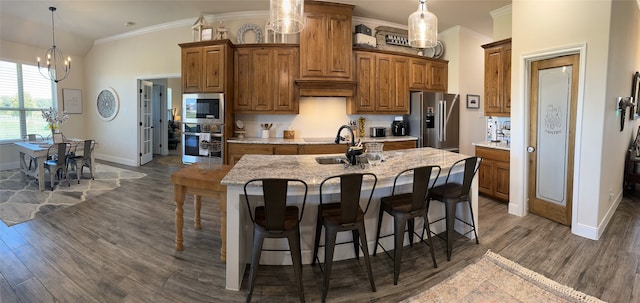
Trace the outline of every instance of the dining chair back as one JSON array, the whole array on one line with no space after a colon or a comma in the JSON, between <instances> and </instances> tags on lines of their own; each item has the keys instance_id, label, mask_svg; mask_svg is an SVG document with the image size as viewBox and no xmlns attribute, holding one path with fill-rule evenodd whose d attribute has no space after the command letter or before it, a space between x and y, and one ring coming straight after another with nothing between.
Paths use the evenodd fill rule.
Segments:
<instances>
[{"instance_id":1,"label":"dining chair back","mask_svg":"<svg viewBox=\"0 0 640 303\"><path fill-rule=\"evenodd\" d=\"M70 187L70 184L68 179L67 168L68 153L69 153L71 149L69 143L58 143L52 145L48 148L45 162L43 164L45 169L49 172L50 176L51 190L53 190L55 183L55 179L58 178L60 183L63 177L66 181Z\"/></svg>"},{"instance_id":2,"label":"dining chair back","mask_svg":"<svg viewBox=\"0 0 640 303\"><path fill-rule=\"evenodd\" d=\"M252 179L245 183L244 187L245 199L250 218L254 225L252 256L249 277L249 284L247 293L246 302L250 302L253 292L263 244L265 238L288 238L291 255L300 301L305 303L302 281L302 265L300 239L300 222L303 216L308 189L307 182L297 179L262 178L264 179ZM253 212L247 189L250 185L261 185L264 204L255 207ZM292 205L287 199L289 187L297 185L305 189L301 206Z\"/></svg>"},{"instance_id":3,"label":"dining chair back","mask_svg":"<svg viewBox=\"0 0 640 303\"><path fill-rule=\"evenodd\" d=\"M81 175L82 177L84 167L89 168L90 174L91 179L94 180L93 169L91 166L92 164L91 159L93 150L95 147L95 140L84 140L76 144L74 148L73 153L70 157L68 164L69 166L73 167L73 170L76 174L78 184L80 183ZM77 149L79 145L83 146L82 154L80 156Z\"/></svg>"},{"instance_id":4,"label":"dining chair back","mask_svg":"<svg viewBox=\"0 0 640 303\"><path fill-rule=\"evenodd\" d=\"M453 238L455 233L454 229L456 219L471 229L462 235L474 233L476 243L479 244L477 232L475 224L471 199L471 188L472 182L482 162L482 158L476 157L469 157L455 162L450 169L445 180L445 183L434 187L429 193L427 201L427 211L428 213L431 201L438 201L443 203L445 207L445 216L430 223L433 224L442 220L446 221L446 231L444 236L433 233L436 236L446 241L447 260L450 261L453 248ZM456 211L458 203L467 203L469 208L470 218L471 222L468 222L456 216ZM462 177L462 182L453 180L452 176L459 173L461 169L463 170Z\"/></svg>"},{"instance_id":5,"label":"dining chair back","mask_svg":"<svg viewBox=\"0 0 640 303\"><path fill-rule=\"evenodd\" d=\"M366 264L367 272L372 291L376 291L369 257L364 220L364 216L368 209L377 183L377 175L370 173L349 173L326 178L320 184L319 193L320 197L319 202L312 265L319 261L317 256L320 245L321 228L325 228L325 245L322 296L322 302L325 302L328 293L330 273L332 268L335 245L353 243L355 256L359 259L360 249L362 250ZM323 192L326 185L332 184L336 180L340 181L340 200L336 202L326 203ZM365 209L363 211L360 205L365 177L371 182L370 194L367 200ZM336 243L337 232L351 231L354 240L342 243ZM357 244L360 239L360 246Z\"/></svg>"},{"instance_id":6,"label":"dining chair back","mask_svg":"<svg viewBox=\"0 0 640 303\"><path fill-rule=\"evenodd\" d=\"M408 225L409 246L413 246L413 242L415 218L423 218L423 227L419 235L420 241L429 246L430 252L434 267L437 268L436 260L432 242L426 203L429 191L435 184L440 174L441 170L440 166L424 166L415 168L411 168L398 173L394 179L393 187L391 196L382 197L380 205L378 220L376 242L374 249L373 255L376 255L378 246L382 248L394 261L393 271L394 275L394 285L397 285L399 278L406 227ZM407 193L397 193L397 187L398 179L409 174L413 175L412 182L412 191ZM393 217L394 221L394 233L389 235L381 236L381 227L384 213L387 213ZM394 236L394 247L393 256L390 255L379 240L389 236ZM423 237L425 229L427 234L427 241L425 242Z\"/></svg>"}]
</instances>

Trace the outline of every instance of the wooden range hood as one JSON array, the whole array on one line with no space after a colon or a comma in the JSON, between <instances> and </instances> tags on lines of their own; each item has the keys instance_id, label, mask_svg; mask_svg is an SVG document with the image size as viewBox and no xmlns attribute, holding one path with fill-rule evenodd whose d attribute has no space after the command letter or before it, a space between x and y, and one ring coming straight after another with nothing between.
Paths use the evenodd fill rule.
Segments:
<instances>
[{"instance_id":1,"label":"wooden range hood","mask_svg":"<svg viewBox=\"0 0 640 303\"><path fill-rule=\"evenodd\" d=\"M299 88L299 97L354 97L357 81L328 79L324 80L307 80L299 79L294 81Z\"/></svg>"}]
</instances>

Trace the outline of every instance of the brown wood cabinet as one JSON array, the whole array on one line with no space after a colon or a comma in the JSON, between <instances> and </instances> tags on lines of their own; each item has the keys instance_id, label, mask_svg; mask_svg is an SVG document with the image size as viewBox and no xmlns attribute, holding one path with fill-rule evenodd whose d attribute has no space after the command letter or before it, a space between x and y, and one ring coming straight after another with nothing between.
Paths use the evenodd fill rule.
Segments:
<instances>
[{"instance_id":1,"label":"brown wood cabinet","mask_svg":"<svg viewBox=\"0 0 640 303\"><path fill-rule=\"evenodd\" d=\"M316 79L332 79L343 80L351 78L352 66L352 14L354 6L336 3L313 1L305 1L305 28L300 34L300 78L305 80Z\"/></svg>"},{"instance_id":2,"label":"brown wood cabinet","mask_svg":"<svg viewBox=\"0 0 640 303\"><path fill-rule=\"evenodd\" d=\"M201 92L226 92L227 86L226 81L230 80L229 76L233 65L231 49L231 43L227 40L221 40L215 44L209 41L180 44L181 48L181 64L182 88L184 93Z\"/></svg>"},{"instance_id":3,"label":"brown wood cabinet","mask_svg":"<svg viewBox=\"0 0 640 303\"><path fill-rule=\"evenodd\" d=\"M487 44L482 46L485 51L485 75L484 79L485 91L485 102L484 111L486 116L510 116L511 94L511 38Z\"/></svg>"},{"instance_id":4,"label":"brown wood cabinet","mask_svg":"<svg viewBox=\"0 0 640 303\"><path fill-rule=\"evenodd\" d=\"M298 102L295 91L296 87L294 81L298 76L298 46L283 46L279 44L267 45L261 44L259 45L237 46L234 55L234 90L235 94L233 108L236 113L288 113L297 114L299 110Z\"/></svg>"},{"instance_id":5,"label":"brown wood cabinet","mask_svg":"<svg viewBox=\"0 0 640 303\"><path fill-rule=\"evenodd\" d=\"M448 66L447 62L443 62L433 61L425 59L411 57L409 63L409 88L417 90L440 91L446 92L448 88Z\"/></svg>"},{"instance_id":6,"label":"brown wood cabinet","mask_svg":"<svg viewBox=\"0 0 640 303\"><path fill-rule=\"evenodd\" d=\"M228 143L228 163L233 166L240 160L243 155L248 154L273 155L294 155L299 154L303 155L320 154L338 154L346 152L346 144L264 144L242 143ZM416 140L406 140L404 141L394 141L384 142L384 151L403 149L416 148Z\"/></svg>"},{"instance_id":7,"label":"brown wood cabinet","mask_svg":"<svg viewBox=\"0 0 640 303\"><path fill-rule=\"evenodd\" d=\"M509 201L509 180L510 176L509 157L509 151L505 150L495 149L476 146L476 156L481 157L482 161L478 174L479 174L479 193L504 201Z\"/></svg>"},{"instance_id":8,"label":"brown wood cabinet","mask_svg":"<svg viewBox=\"0 0 640 303\"><path fill-rule=\"evenodd\" d=\"M356 79L358 83L355 99L347 100L347 113L352 114L409 114L409 89L409 58L404 56L367 51L356 51L354 54L356 65Z\"/></svg>"}]
</instances>

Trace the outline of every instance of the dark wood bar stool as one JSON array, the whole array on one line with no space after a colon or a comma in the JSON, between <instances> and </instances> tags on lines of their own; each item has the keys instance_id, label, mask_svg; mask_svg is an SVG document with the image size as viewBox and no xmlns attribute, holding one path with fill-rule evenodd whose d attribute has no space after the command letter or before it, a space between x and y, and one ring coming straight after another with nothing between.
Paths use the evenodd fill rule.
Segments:
<instances>
[{"instance_id":1,"label":"dark wood bar stool","mask_svg":"<svg viewBox=\"0 0 640 303\"><path fill-rule=\"evenodd\" d=\"M429 246L434 268L437 268L437 264L432 243L426 204L429 191L435 183L441 171L440 166L424 166L405 170L401 172L395 177L391 196L381 198L378 220L376 242L373 255L376 256L378 245L392 258L394 265L394 285L397 285L400 272L404 241L407 223L408 225L409 246L413 246L413 242L415 218L423 217L424 223L424 227L421 229L422 233L418 235L423 243ZM410 172L413 176L412 191L408 193L396 193L396 186L398 178L409 175ZM382 220L385 212L392 216L394 221L394 233L390 235L380 236ZM379 242L379 239L394 235L394 251L392 257L387 251ZM427 233L427 241L425 242L423 236L425 229ZM430 179L435 172L434 181L430 184Z\"/></svg>"},{"instance_id":2,"label":"dark wood bar stool","mask_svg":"<svg viewBox=\"0 0 640 303\"><path fill-rule=\"evenodd\" d=\"M329 280L332 267L335 245L344 244L353 242L356 258L359 258L360 248L363 252L370 284L372 291L376 291L368 250L364 220L364 216L370 204L377 181L377 177L371 173L352 173L328 177L321 182L319 190L320 198L320 203L318 207L318 215L316 228L314 249L312 265L319 261L317 255L319 246L322 227L325 228L325 258L323 274L322 302L325 302L327 296L329 285ZM338 179L340 182L340 201L329 203L323 202L323 188L326 183ZM369 197L364 212L360 206L360 198L363 184L363 180L371 180L373 183ZM336 243L337 232L351 231L353 235L353 240L348 242ZM361 247L358 246L358 240L359 238Z\"/></svg>"},{"instance_id":3,"label":"dark wood bar stool","mask_svg":"<svg viewBox=\"0 0 640 303\"><path fill-rule=\"evenodd\" d=\"M259 266L263 243L265 238L286 238L288 239L299 297L301 302L305 302L304 297L304 291L302 283L302 268L300 238L300 232L299 225L303 215L308 189L306 182L298 179L253 179L246 182L244 186L245 199L254 228L253 239L252 258L249 276L249 281L246 302L250 302L254 288L257 270ZM254 213L252 210L246 188L254 183L261 183L263 192L264 202L264 206L257 206ZM291 205L287 205L287 193L290 185L297 184L304 187L304 195L301 208Z\"/></svg>"},{"instance_id":4,"label":"dark wood bar stool","mask_svg":"<svg viewBox=\"0 0 640 303\"><path fill-rule=\"evenodd\" d=\"M442 220L446 221L446 232L444 237L434 233L434 235L446 241L447 260L450 261L453 247L453 242L455 221L457 220L472 228L470 231L466 232L463 236L473 231L475 236L476 243L479 244L477 233L475 225L470 193L471 184L480 166L482 159L478 157L470 157L455 162L448 172L447 177L444 184L436 186L429 191L427 202L427 213L432 200L444 203L445 207L445 217L439 219L430 223L433 224ZM470 223L456 217L456 209L458 204L465 202L468 204L471 217ZM463 169L462 182L455 181L450 178L452 175L457 173Z\"/></svg>"}]
</instances>

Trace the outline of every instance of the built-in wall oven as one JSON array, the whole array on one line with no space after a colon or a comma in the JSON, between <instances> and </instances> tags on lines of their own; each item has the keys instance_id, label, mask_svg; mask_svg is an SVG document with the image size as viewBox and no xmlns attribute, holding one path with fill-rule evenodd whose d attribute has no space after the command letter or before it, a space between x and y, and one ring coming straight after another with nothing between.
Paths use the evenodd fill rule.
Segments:
<instances>
[{"instance_id":1,"label":"built-in wall oven","mask_svg":"<svg viewBox=\"0 0 640 303\"><path fill-rule=\"evenodd\" d=\"M222 164L224 160L224 145L225 141L224 130L224 109L225 105L223 93L192 93L190 94L183 94L183 121L182 125L183 163L191 163L208 161L211 163L218 163Z\"/></svg>"},{"instance_id":2,"label":"built-in wall oven","mask_svg":"<svg viewBox=\"0 0 640 303\"><path fill-rule=\"evenodd\" d=\"M182 135L183 149L183 154L182 159L183 163L210 162L208 163L222 164L224 159L224 124L209 124L183 123L183 131Z\"/></svg>"}]
</instances>

